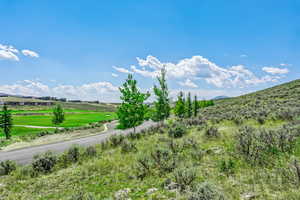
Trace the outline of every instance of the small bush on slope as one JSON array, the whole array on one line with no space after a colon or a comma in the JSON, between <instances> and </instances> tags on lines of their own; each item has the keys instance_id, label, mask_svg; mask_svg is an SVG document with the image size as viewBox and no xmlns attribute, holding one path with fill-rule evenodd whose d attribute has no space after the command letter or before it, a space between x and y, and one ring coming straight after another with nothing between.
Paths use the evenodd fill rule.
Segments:
<instances>
[{"instance_id":1,"label":"small bush on slope","mask_svg":"<svg viewBox=\"0 0 300 200\"><path fill-rule=\"evenodd\" d=\"M170 137L177 138L183 137L183 134L184 136L187 132L187 131L186 127L183 124L179 123L174 124L169 130L168 133Z\"/></svg>"},{"instance_id":2,"label":"small bush on slope","mask_svg":"<svg viewBox=\"0 0 300 200\"><path fill-rule=\"evenodd\" d=\"M36 172L47 173L51 172L55 165L57 161L57 157L51 152L47 152L44 154L38 155L34 157L34 159L32 163L32 167Z\"/></svg>"},{"instance_id":3,"label":"small bush on slope","mask_svg":"<svg viewBox=\"0 0 300 200\"><path fill-rule=\"evenodd\" d=\"M6 161L4 161L0 163L0 176L5 175L9 175L12 171L16 170L16 163L12 161L8 160Z\"/></svg>"},{"instance_id":4,"label":"small bush on slope","mask_svg":"<svg viewBox=\"0 0 300 200\"><path fill-rule=\"evenodd\" d=\"M218 188L214 185L210 183L206 182L205 182L197 185L193 191L191 193L188 198L188 200L225 200L227 199L220 189Z\"/></svg>"}]
</instances>

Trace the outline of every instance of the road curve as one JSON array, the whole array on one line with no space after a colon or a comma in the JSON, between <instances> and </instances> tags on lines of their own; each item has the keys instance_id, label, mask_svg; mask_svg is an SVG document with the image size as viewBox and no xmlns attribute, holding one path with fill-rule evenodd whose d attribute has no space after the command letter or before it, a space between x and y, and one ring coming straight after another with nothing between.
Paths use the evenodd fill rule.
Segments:
<instances>
[{"instance_id":1,"label":"road curve","mask_svg":"<svg viewBox=\"0 0 300 200\"><path fill-rule=\"evenodd\" d=\"M14 161L19 164L27 164L31 162L32 160L34 155L43 153L49 151L56 152L54 153L59 153L63 152L69 148L73 145L87 146L92 145L103 142L104 141L112 135L117 134L124 134L124 135L128 134L134 130L132 129L128 129L124 130L108 130L107 132L92 136L76 139L68 141L61 142L49 144L38 146L31 147L4 152L5 151L0 151L0 161L10 160ZM149 121L145 122L136 128L136 132L149 128L155 125L156 125L156 123L151 121Z\"/></svg>"}]
</instances>

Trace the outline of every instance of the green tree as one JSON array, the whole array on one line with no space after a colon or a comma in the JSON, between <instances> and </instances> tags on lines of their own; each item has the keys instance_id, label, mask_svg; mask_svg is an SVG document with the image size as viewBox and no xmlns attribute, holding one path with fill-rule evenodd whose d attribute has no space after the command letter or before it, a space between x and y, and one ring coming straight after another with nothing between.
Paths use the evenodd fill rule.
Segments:
<instances>
[{"instance_id":1,"label":"green tree","mask_svg":"<svg viewBox=\"0 0 300 200\"><path fill-rule=\"evenodd\" d=\"M183 94L183 92L181 91L178 96L178 98L176 102L175 109L174 107L174 112L177 117L182 118L185 116L185 102Z\"/></svg>"},{"instance_id":2,"label":"green tree","mask_svg":"<svg viewBox=\"0 0 300 200\"><path fill-rule=\"evenodd\" d=\"M152 118L156 121L162 121L162 124L164 120L169 117L170 113L170 107L168 93L168 89L166 81L166 71L165 67L161 69L161 75L158 77L157 78L159 83L159 87L158 88L155 84L154 89L154 94L156 95L157 99L157 100L155 103L155 107L154 118Z\"/></svg>"},{"instance_id":3,"label":"green tree","mask_svg":"<svg viewBox=\"0 0 300 200\"><path fill-rule=\"evenodd\" d=\"M6 139L8 139L12 136L11 135L10 133L12 128L13 122L11 112L7 107L8 106L4 105L0 116L0 128L2 128L4 133L6 137Z\"/></svg>"},{"instance_id":4,"label":"green tree","mask_svg":"<svg viewBox=\"0 0 300 200\"><path fill-rule=\"evenodd\" d=\"M191 94L189 91L188 96L186 102L186 117L190 118L191 116L192 118L192 103L191 98Z\"/></svg>"},{"instance_id":5,"label":"green tree","mask_svg":"<svg viewBox=\"0 0 300 200\"><path fill-rule=\"evenodd\" d=\"M61 105L59 104L57 105L53 108L53 115L52 122L54 125L58 125L62 123L65 119L65 116L64 111Z\"/></svg>"},{"instance_id":6,"label":"green tree","mask_svg":"<svg viewBox=\"0 0 300 200\"><path fill-rule=\"evenodd\" d=\"M196 94L194 97L193 106L193 114L195 118L198 114L199 105L198 102Z\"/></svg>"},{"instance_id":7,"label":"green tree","mask_svg":"<svg viewBox=\"0 0 300 200\"><path fill-rule=\"evenodd\" d=\"M148 93L141 93L137 87L137 81L133 79L133 78L132 74L129 74L127 79L123 85L124 86L119 88L119 89L121 93L121 97L122 103L118 108L117 113L119 121L119 127L122 128L134 128L134 133L135 131L135 127L143 122L145 118L145 114L147 113L148 107L144 102L149 98L150 94Z\"/></svg>"}]
</instances>

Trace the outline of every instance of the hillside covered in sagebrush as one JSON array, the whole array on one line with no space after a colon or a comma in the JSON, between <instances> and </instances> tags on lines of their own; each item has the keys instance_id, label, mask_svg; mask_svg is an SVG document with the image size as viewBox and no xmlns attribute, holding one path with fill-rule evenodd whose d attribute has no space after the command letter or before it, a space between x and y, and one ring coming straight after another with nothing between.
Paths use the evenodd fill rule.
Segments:
<instances>
[{"instance_id":1,"label":"hillside covered in sagebrush","mask_svg":"<svg viewBox=\"0 0 300 200\"><path fill-rule=\"evenodd\" d=\"M215 100L215 105L200 110L197 117L181 119L170 117L164 124L136 134L113 136L104 143L86 148L74 147L59 156L49 153L36 157L31 165L17 167L17 169L0 178L0 199L75 199L165 199L211 200L244 199L256 199L265 200L269 199L292 200L300 199L300 79L282 85L238 97L219 100Z\"/></svg>"}]
</instances>

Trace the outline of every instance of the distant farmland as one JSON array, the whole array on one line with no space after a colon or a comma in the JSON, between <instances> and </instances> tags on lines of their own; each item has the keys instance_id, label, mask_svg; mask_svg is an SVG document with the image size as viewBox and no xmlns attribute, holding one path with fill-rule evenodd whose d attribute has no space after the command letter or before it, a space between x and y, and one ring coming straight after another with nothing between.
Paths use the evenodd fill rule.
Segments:
<instances>
[{"instance_id":1,"label":"distant farmland","mask_svg":"<svg viewBox=\"0 0 300 200\"><path fill-rule=\"evenodd\" d=\"M116 115L115 112L118 104L95 103L81 102L62 102L54 101L55 104L61 104L64 108L66 120L61 124L60 123L59 127L77 127L84 126L91 123L99 122L103 121L116 119ZM39 133L42 131L54 130L55 129L35 128L20 127L21 125L26 126L56 127L52 123L52 106L42 106L44 105L31 106L9 105L9 109L11 109L13 115L13 119L14 125L18 125L13 127L12 134L13 137L26 136L34 135ZM14 97L5 97L0 99L3 102L7 101L22 102L43 102L43 100L37 99L24 98ZM4 134L0 131L0 138L4 138Z\"/></svg>"},{"instance_id":2,"label":"distant farmland","mask_svg":"<svg viewBox=\"0 0 300 200\"><path fill-rule=\"evenodd\" d=\"M98 112L94 113L84 113L66 114L66 120L59 126L62 127L76 127L85 125L91 123L108 120L112 120L116 118L116 114L112 112ZM41 126L45 126L49 127L53 126L52 121L52 116L50 115L26 115L20 116L22 115L17 115L15 116L14 117L14 124L16 125L20 125Z\"/></svg>"}]
</instances>

